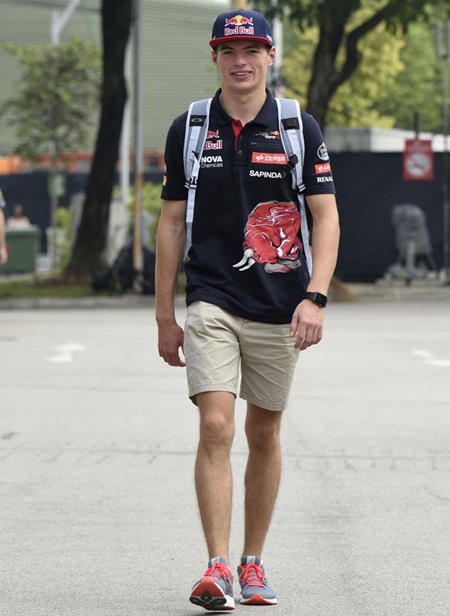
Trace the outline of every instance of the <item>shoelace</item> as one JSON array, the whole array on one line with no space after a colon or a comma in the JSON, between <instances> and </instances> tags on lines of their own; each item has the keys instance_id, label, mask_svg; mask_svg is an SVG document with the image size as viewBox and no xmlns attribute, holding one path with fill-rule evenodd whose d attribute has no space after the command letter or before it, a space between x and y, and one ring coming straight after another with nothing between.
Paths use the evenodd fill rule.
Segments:
<instances>
[{"instance_id":1,"label":"shoelace","mask_svg":"<svg viewBox=\"0 0 450 616\"><path fill-rule=\"evenodd\" d=\"M251 564L241 566L241 570L239 576L239 580L242 585L259 586L264 587L265 576L261 566L254 563L249 563Z\"/></svg>"},{"instance_id":2,"label":"shoelace","mask_svg":"<svg viewBox=\"0 0 450 616\"><path fill-rule=\"evenodd\" d=\"M204 572L204 577L214 577L218 578L219 577L223 578L232 585L232 575L228 566L222 563L215 563Z\"/></svg>"}]
</instances>

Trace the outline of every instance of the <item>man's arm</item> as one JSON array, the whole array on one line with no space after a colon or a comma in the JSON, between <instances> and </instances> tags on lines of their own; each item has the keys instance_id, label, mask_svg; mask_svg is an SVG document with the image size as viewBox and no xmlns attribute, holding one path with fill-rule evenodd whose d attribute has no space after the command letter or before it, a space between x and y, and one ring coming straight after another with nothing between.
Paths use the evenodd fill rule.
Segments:
<instances>
[{"instance_id":1,"label":"man's arm","mask_svg":"<svg viewBox=\"0 0 450 616\"><path fill-rule=\"evenodd\" d=\"M184 331L176 322L174 299L182 260L186 234L185 216L186 212L186 201L163 201L161 215L157 232L156 269L156 319L158 326L158 347L160 356L171 366L185 366L178 351L183 349Z\"/></svg>"},{"instance_id":2,"label":"man's arm","mask_svg":"<svg viewBox=\"0 0 450 616\"><path fill-rule=\"evenodd\" d=\"M309 196L306 199L313 218L313 264L312 275L308 287L308 291L320 293L327 296L329 287L336 265L339 240L339 220L335 196L331 194L318 194ZM296 337L295 347L303 350L314 344L318 343L322 339L324 310L309 300L304 300L296 307L291 323L291 335Z\"/></svg>"},{"instance_id":3,"label":"man's arm","mask_svg":"<svg viewBox=\"0 0 450 616\"><path fill-rule=\"evenodd\" d=\"M5 230L5 220L4 213L2 208L0 208L0 265L6 263L8 258L6 241Z\"/></svg>"}]
</instances>

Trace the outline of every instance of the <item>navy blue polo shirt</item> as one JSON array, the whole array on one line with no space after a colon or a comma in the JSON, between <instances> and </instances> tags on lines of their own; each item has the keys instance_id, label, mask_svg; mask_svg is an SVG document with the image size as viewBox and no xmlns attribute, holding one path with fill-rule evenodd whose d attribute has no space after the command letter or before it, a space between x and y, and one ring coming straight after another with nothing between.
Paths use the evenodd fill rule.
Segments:
<instances>
[{"instance_id":1,"label":"navy blue polo shirt","mask_svg":"<svg viewBox=\"0 0 450 616\"><path fill-rule=\"evenodd\" d=\"M214 304L235 315L250 320L271 323L289 323L296 307L303 297L310 279L304 253L299 206L296 192L293 188L290 168L280 138L276 100L269 91L264 105L255 119L243 126L226 113L219 102L220 89L212 100L207 137L202 157L196 193L191 247L185 269L187 278L186 293L187 305L199 300ZM320 129L313 117L302 111L305 152L303 176L305 196L335 192L328 156ZM187 112L174 120L167 137L165 155L165 172L161 197L167 201L187 199L183 159L183 149Z\"/></svg>"}]
</instances>

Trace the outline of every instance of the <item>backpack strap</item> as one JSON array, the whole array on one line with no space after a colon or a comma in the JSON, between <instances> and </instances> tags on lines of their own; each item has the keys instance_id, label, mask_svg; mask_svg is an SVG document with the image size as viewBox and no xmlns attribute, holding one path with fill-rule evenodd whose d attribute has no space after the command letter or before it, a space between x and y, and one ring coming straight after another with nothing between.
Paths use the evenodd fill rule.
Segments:
<instances>
[{"instance_id":1,"label":"backpack strap","mask_svg":"<svg viewBox=\"0 0 450 616\"><path fill-rule=\"evenodd\" d=\"M186 260L188 252L192 242L192 224L194 213L195 198L197 183L200 167L201 159L206 139L209 122L209 114L212 98L192 102L187 113L183 158L186 181L185 185L188 190L188 194L186 214L186 240L184 252L184 260Z\"/></svg>"},{"instance_id":2,"label":"backpack strap","mask_svg":"<svg viewBox=\"0 0 450 616\"><path fill-rule=\"evenodd\" d=\"M305 153L305 149L303 133L303 127L300 108L296 99L275 98L278 107L279 127L282 143L292 170L292 185L294 190L296 190L301 218L301 233L305 255L310 276L312 272L312 258L310 240L310 231L309 231L305 200L303 193L305 186L303 182L303 168Z\"/></svg>"}]
</instances>

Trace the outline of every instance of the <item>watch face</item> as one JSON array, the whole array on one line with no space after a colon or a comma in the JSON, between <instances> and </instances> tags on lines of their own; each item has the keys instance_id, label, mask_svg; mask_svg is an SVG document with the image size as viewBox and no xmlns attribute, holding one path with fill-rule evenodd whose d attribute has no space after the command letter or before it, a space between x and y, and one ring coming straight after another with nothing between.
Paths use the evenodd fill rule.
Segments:
<instances>
[{"instance_id":1,"label":"watch face","mask_svg":"<svg viewBox=\"0 0 450 616\"><path fill-rule=\"evenodd\" d=\"M327 304L328 299L327 296L317 292L308 292L305 294L305 298L310 299L312 302L321 307L325 307Z\"/></svg>"}]
</instances>

